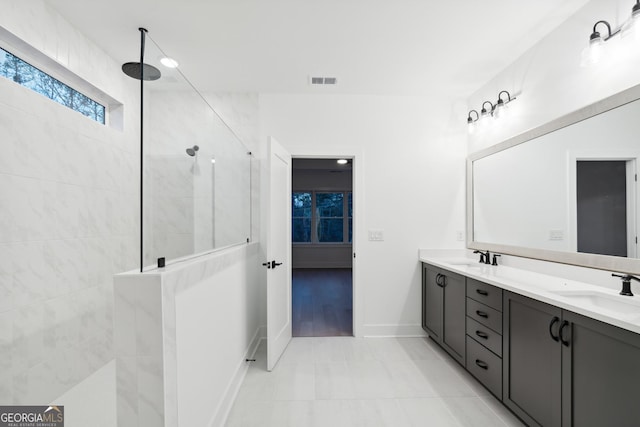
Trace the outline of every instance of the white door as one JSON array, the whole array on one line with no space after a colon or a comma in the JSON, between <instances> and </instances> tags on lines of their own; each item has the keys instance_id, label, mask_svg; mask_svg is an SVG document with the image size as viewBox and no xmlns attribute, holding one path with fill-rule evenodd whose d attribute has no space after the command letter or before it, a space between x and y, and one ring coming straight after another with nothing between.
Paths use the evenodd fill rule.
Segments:
<instances>
[{"instance_id":1,"label":"white door","mask_svg":"<svg viewBox=\"0 0 640 427\"><path fill-rule=\"evenodd\" d=\"M266 248L267 259L264 265L267 269L267 367L270 372L274 367L283 353L292 337L291 306L292 299L291 288L291 156L273 137L269 138L267 171L268 175L267 190L267 213Z\"/></svg>"}]
</instances>

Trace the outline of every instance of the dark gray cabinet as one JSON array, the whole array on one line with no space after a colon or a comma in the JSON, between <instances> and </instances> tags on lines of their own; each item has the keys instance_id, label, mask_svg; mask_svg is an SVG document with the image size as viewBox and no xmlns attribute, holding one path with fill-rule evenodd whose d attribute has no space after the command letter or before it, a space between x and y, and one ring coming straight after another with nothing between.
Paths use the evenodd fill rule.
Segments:
<instances>
[{"instance_id":1,"label":"dark gray cabinet","mask_svg":"<svg viewBox=\"0 0 640 427\"><path fill-rule=\"evenodd\" d=\"M552 427L561 425L561 359L562 345L552 337L558 337L562 314L559 308L509 292L504 292L503 313L503 403L530 426L539 426Z\"/></svg>"},{"instance_id":2,"label":"dark gray cabinet","mask_svg":"<svg viewBox=\"0 0 640 427\"><path fill-rule=\"evenodd\" d=\"M563 426L606 426L627 427L640 425L639 389L640 385L640 335L596 320L563 310L563 321L567 322L562 339L570 345L563 346L562 355L562 394L563 408L562 412Z\"/></svg>"},{"instance_id":3,"label":"dark gray cabinet","mask_svg":"<svg viewBox=\"0 0 640 427\"><path fill-rule=\"evenodd\" d=\"M499 399L502 399L502 339L502 290L493 286L467 277L466 286L466 323L467 347L466 368L473 375Z\"/></svg>"},{"instance_id":4,"label":"dark gray cabinet","mask_svg":"<svg viewBox=\"0 0 640 427\"><path fill-rule=\"evenodd\" d=\"M530 426L640 426L640 410L637 393L640 376L640 335L516 294L504 292L503 403Z\"/></svg>"},{"instance_id":5,"label":"dark gray cabinet","mask_svg":"<svg viewBox=\"0 0 640 427\"><path fill-rule=\"evenodd\" d=\"M427 264L423 264L422 279L422 326L425 331L451 355L456 360L464 366L466 353L465 328L466 317L465 310L465 277L461 275Z\"/></svg>"}]
</instances>

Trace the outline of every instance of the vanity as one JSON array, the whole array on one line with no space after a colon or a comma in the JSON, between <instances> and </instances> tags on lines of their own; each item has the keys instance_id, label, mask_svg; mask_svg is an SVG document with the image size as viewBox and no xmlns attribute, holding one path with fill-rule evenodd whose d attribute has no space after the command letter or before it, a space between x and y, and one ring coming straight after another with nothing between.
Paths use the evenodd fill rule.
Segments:
<instances>
[{"instance_id":1,"label":"vanity","mask_svg":"<svg viewBox=\"0 0 640 427\"><path fill-rule=\"evenodd\" d=\"M637 175L640 156L640 84L622 92L505 141L469 155L467 162L467 250L459 253L423 250L418 253L422 268L422 326L429 336L529 426L640 426L640 296L620 296L621 283L610 274L640 275L640 252L637 238L640 215ZM482 257L486 264L470 254L473 249L506 255L504 265L489 265L489 255Z\"/></svg>"},{"instance_id":2,"label":"vanity","mask_svg":"<svg viewBox=\"0 0 640 427\"><path fill-rule=\"evenodd\" d=\"M638 297L625 297L612 290L506 266L488 266L469 258L446 258L428 255L427 251L421 251L422 273L422 326L429 336L491 392L498 399L529 426L636 426L640 424L640 406L637 401L640 384L640 302Z\"/></svg>"}]
</instances>

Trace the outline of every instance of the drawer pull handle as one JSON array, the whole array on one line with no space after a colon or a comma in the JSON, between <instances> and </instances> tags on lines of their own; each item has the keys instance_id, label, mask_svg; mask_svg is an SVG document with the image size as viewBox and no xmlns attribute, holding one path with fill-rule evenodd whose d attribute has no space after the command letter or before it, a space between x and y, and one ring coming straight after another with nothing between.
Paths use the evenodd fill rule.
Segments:
<instances>
[{"instance_id":1,"label":"drawer pull handle","mask_svg":"<svg viewBox=\"0 0 640 427\"><path fill-rule=\"evenodd\" d=\"M478 289L476 289L476 292L481 295L484 296L488 296L488 292L484 290Z\"/></svg>"},{"instance_id":2,"label":"drawer pull handle","mask_svg":"<svg viewBox=\"0 0 640 427\"><path fill-rule=\"evenodd\" d=\"M476 331L475 334L479 337L483 339L488 339L489 335L487 333L480 331Z\"/></svg>"},{"instance_id":3,"label":"drawer pull handle","mask_svg":"<svg viewBox=\"0 0 640 427\"><path fill-rule=\"evenodd\" d=\"M488 364L478 359L476 359L475 362L476 365L482 369L487 370L488 370Z\"/></svg>"},{"instance_id":4,"label":"drawer pull handle","mask_svg":"<svg viewBox=\"0 0 640 427\"><path fill-rule=\"evenodd\" d=\"M488 314L482 311L478 310L476 310L476 314L481 317L484 318L488 318L489 316Z\"/></svg>"}]
</instances>

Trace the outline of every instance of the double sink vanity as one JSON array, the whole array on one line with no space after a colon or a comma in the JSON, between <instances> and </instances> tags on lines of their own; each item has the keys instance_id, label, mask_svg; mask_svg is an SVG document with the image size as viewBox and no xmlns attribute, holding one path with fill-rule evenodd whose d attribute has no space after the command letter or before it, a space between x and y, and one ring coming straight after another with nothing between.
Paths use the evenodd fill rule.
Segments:
<instances>
[{"instance_id":1,"label":"double sink vanity","mask_svg":"<svg viewBox=\"0 0 640 427\"><path fill-rule=\"evenodd\" d=\"M466 248L502 254L501 265L491 265L488 253L482 255L483 264L468 251L455 254L435 251L420 251L419 258L422 263L422 328L528 426L586 426L609 427L640 426L640 296L620 295L613 287L612 273L622 273L627 280L625 290L630 289L628 275L640 275L640 202L637 177L640 166L640 120L640 84L538 127L470 154L467 160L466 207Z\"/></svg>"},{"instance_id":2,"label":"double sink vanity","mask_svg":"<svg viewBox=\"0 0 640 427\"><path fill-rule=\"evenodd\" d=\"M472 258L432 256L428 251L421 251L419 256L422 263L422 327L450 356L463 366L506 406L529 426L640 426L640 297L622 296L614 290L502 265L485 265Z\"/></svg>"}]
</instances>

